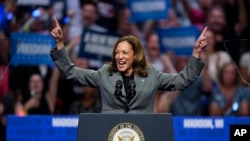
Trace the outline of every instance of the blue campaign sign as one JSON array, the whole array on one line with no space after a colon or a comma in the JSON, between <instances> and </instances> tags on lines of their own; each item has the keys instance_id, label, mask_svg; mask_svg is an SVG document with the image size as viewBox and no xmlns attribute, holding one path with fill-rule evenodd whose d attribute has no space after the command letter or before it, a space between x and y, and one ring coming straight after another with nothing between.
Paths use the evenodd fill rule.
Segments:
<instances>
[{"instance_id":1,"label":"blue campaign sign","mask_svg":"<svg viewBox=\"0 0 250 141\"><path fill-rule=\"evenodd\" d=\"M196 141L229 141L230 139L230 125L240 124L243 125L250 125L250 118L248 117L174 117L174 124L175 140L178 141L185 141L189 140Z\"/></svg>"},{"instance_id":2,"label":"blue campaign sign","mask_svg":"<svg viewBox=\"0 0 250 141\"><path fill-rule=\"evenodd\" d=\"M200 32L198 28L194 26L192 26L190 27L171 28L167 29L157 29L157 32L159 36L159 40L161 49L161 53L162 51L164 53L168 51L172 51L177 55L181 55L188 56L192 54L192 51L197 38L199 37Z\"/></svg>"},{"instance_id":3,"label":"blue campaign sign","mask_svg":"<svg viewBox=\"0 0 250 141\"><path fill-rule=\"evenodd\" d=\"M119 35L110 33L103 33L89 30L85 30L83 34L80 46L80 50L78 54L79 57L82 57L90 59L105 61L111 61L112 56L112 52L114 45L116 42L120 37Z\"/></svg>"},{"instance_id":4,"label":"blue campaign sign","mask_svg":"<svg viewBox=\"0 0 250 141\"><path fill-rule=\"evenodd\" d=\"M76 141L77 137L78 116L42 116L36 115L38 116L27 116L23 117L15 116L7 116L7 122L8 120L7 129L7 141Z\"/></svg>"},{"instance_id":5,"label":"blue campaign sign","mask_svg":"<svg viewBox=\"0 0 250 141\"><path fill-rule=\"evenodd\" d=\"M130 9L131 14L130 21L133 22L143 22L149 20L154 20L156 21L160 19L164 19L168 18L168 10L170 7L170 0L127 0L127 4L129 9Z\"/></svg>"},{"instance_id":6,"label":"blue campaign sign","mask_svg":"<svg viewBox=\"0 0 250 141\"><path fill-rule=\"evenodd\" d=\"M50 56L50 52L53 48L55 45L55 43L52 37L48 34L44 35L45 34L25 33L12 33L11 36L11 56L12 58L10 63L14 65L38 65L40 64L53 65L53 62Z\"/></svg>"},{"instance_id":7,"label":"blue campaign sign","mask_svg":"<svg viewBox=\"0 0 250 141\"><path fill-rule=\"evenodd\" d=\"M51 2L51 0L18 0L16 1L17 5L22 6L48 6Z\"/></svg>"},{"instance_id":8,"label":"blue campaign sign","mask_svg":"<svg viewBox=\"0 0 250 141\"><path fill-rule=\"evenodd\" d=\"M74 115L62 116L52 116L48 115L44 116L40 115L26 116L23 117L10 115L7 118L7 141L60 141L76 141L77 137L77 129L79 116ZM193 117L177 117L173 117L174 135L175 141L229 141L230 135L230 125L250 125L250 117ZM168 126L167 124L162 126Z\"/></svg>"}]
</instances>

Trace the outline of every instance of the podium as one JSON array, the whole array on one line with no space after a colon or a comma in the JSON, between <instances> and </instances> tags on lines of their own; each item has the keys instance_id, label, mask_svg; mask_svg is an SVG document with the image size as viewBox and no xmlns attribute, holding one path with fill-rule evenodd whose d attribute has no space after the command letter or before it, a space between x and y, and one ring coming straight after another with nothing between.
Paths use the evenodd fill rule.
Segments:
<instances>
[{"instance_id":1,"label":"podium","mask_svg":"<svg viewBox=\"0 0 250 141\"><path fill-rule=\"evenodd\" d=\"M174 136L173 123L172 114L168 113L160 114L121 114L87 113L82 113L79 115L79 119L77 133L77 141L174 141Z\"/></svg>"}]
</instances>

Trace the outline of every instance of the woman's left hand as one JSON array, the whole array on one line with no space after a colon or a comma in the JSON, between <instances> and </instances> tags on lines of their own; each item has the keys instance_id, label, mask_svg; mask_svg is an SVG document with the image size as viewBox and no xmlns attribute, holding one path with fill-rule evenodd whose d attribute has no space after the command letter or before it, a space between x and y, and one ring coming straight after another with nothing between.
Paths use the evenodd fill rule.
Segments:
<instances>
[{"instance_id":1,"label":"woman's left hand","mask_svg":"<svg viewBox=\"0 0 250 141\"><path fill-rule=\"evenodd\" d=\"M194 46L193 52L192 55L197 58L200 58L200 54L207 45L206 35L205 35L207 28L208 27L205 27L202 32L198 39L197 40Z\"/></svg>"}]
</instances>

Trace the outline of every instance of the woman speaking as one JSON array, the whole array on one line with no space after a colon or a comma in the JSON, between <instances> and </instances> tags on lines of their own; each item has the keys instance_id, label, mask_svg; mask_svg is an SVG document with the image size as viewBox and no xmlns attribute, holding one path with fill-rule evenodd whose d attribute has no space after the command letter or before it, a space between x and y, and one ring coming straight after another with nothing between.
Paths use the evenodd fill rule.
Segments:
<instances>
[{"instance_id":1,"label":"woman speaking","mask_svg":"<svg viewBox=\"0 0 250 141\"><path fill-rule=\"evenodd\" d=\"M94 87L99 89L100 91L102 103L102 113L153 113L155 96L157 90L164 90L169 91L182 90L192 84L200 74L204 65L203 61L199 58L201 52L207 44L205 35L206 27L202 32L200 36L195 43L192 54L185 68L178 74L174 74L162 73L152 66L151 66L146 63L145 54L142 45L136 37L132 36L125 36L120 38L115 44L112 53L112 60L111 64L104 64L100 69L96 71L88 69L83 69L75 66L71 61L64 46L63 39L63 32L56 18L54 18L55 26L52 30L51 33L56 42L56 48L51 51L51 56L56 65L61 71L65 75L66 79L75 79L83 85Z\"/></svg>"}]
</instances>

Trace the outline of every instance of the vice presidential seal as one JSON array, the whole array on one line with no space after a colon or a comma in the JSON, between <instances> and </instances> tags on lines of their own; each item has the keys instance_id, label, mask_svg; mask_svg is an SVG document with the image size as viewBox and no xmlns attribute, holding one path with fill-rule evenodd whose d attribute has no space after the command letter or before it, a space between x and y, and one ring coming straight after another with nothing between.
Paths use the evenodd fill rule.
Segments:
<instances>
[{"instance_id":1,"label":"vice presidential seal","mask_svg":"<svg viewBox=\"0 0 250 141\"><path fill-rule=\"evenodd\" d=\"M145 141L145 139L144 135L142 131L137 125L130 123L121 123L117 125L110 131L108 138L108 141Z\"/></svg>"}]
</instances>

